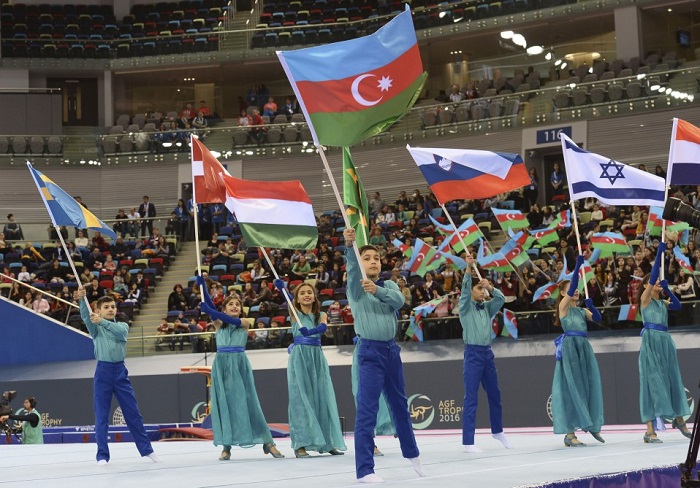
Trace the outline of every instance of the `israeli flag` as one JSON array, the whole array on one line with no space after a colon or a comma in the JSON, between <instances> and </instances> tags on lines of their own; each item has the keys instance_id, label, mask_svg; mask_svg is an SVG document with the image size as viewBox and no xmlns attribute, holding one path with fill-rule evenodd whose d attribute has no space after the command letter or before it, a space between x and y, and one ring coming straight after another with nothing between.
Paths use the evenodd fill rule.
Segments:
<instances>
[{"instance_id":1,"label":"israeli flag","mask_svg":"<svg viewBox=\"0 0 700 488\"><path fill-rule=\"evenodd\" d=\"M663 178L580 148L570 139L562 133L561 140L570 196L572 200L576 200L593 197L609 205L630 205L663 206L665 201L665 182Z\"/></svg>"}]
</instances>

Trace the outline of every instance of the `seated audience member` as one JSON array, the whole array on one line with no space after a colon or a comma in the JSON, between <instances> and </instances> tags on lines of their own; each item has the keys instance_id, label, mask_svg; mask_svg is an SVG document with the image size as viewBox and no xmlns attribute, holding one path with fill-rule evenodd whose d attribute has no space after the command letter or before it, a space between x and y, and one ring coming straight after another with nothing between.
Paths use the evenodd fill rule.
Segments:
<instances>
[{"instance_id":1,"label":"seated audience member","mask_svg":"<svg viewBox=\"0 0 700 488\"><path fill-rule=\"evenodd\" d=\"M275 102L273 97L269 97L263 108L263 115L266 116L273 118L277 113L278 108L276 103Z\"/></svg>"},{"instance_id":2,"label":"seated audience member","mask_svg":"<svg viewBox=\"0 0 700 488\"><path fill-rule=\"evenodd\" d=\"M22 230L19 224L15 222L14 215L11 213L7 215L8 222L5 224L3 232L5 236L5 239L10 241L23 240L24 238Z\"/></svg>"}]
</instances>

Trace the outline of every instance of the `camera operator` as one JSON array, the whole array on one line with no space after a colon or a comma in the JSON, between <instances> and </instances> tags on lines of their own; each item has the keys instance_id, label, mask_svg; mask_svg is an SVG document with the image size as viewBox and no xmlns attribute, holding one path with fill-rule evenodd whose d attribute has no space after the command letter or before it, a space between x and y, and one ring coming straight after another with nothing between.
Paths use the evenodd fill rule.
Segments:
<instances>
[{"instance_id":1,"label":"camera operator","mask_svg":"<svg viewBox=\"0 0 700 488\"><path fill-rule=\"evenodd\" d=\"M24 400L24 407L25 411L23 415L17 415L13 414L5 415L0 417L0 424L9 419L23 422L22 429L22 444L44 444L43 432L40 413L36 409L36 399L33 397L29 397Z\"/></svg>"}]
</instances>

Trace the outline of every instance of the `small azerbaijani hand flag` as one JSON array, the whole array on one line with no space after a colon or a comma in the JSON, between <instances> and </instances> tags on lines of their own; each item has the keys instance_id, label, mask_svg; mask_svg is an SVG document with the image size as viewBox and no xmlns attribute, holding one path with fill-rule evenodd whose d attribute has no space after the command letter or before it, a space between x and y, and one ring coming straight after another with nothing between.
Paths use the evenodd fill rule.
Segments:
<instances>
[{"instance_id":1,"label":"small azerbaijani hand flag","mask_svg":"<svg viewBox=\"0 0 700 488\"><path fill-rule=\"evenodd\" d=\"M404 115L415 103L427 77L423 69L410 9L408 8L374 33L360 38L314 47L289 51L277 51L277 55L296 95L307 121L316 145L352 146L387 129Z\"/></svg>"},{"instance_id":2,"label":"small azerbaijani hand flag","mask_svg":"<svg viewBox=\"0 0 700 488\"><path fill-rule=\"evenodd\" d=\"M647 230L650 236L660 236L662 231L664 220L662 216L663 214L663 208L659 207L651 207L649 211L647 223ZM690 228L689 224L685 222L677 222L666 220L666 229L670 231L676 231L681 232Z\"/></svg>"},{"instance_id":3,"label":"small azerbaijani hand flag","mask_svg":"<svg viewBox=\"0 0 700 488\"><path fill-rule=\"evenodd\" d=\"M618 318L618 321L641 321L641 314L639 308L637 304L626 304L621 306Z\"/></svg>"},{"instance_id":4,"label":"small azerbaijani hand flag","mask_svg":"<svg viewBox=\"0 0 700 488\"><path fill-rule=\"evenodd\" d=\"M316 247L318 231L311 201L303 187L299 181L256 181L239 179L229 176L224 176L227 192L226 207L235 215L247 244L251 246L290 249L312 249Z\"/></svg>"},{"instance_id":5,"label":"small azerbaijani hand flag","mask_svg":"<svg viewBox=\"0 0 700 488\"><path fill-rule=\"evenodd\" d=\"M193 183L193 201L197 203L226 203L226 187L221 176L222 174L230 176L228 172L199 139L191 136L191 152Z\"/></svg>"},{"instance_id":6,"label":"small azerbaijani hand flag","mask_svg":"<svg viewBox=\"0 0 700 488\"><path fill-rule=\"evenodd\" d=\"M500 251L508 261L509 261L515 266L520 266L529 260L529 256L526 252L522 244L524 241L523 237L529 238L529 234L521 231L514 235L501 247Z\"/></svg>"},{"instance_id":7,"label":"small azerbaijani hand flag","mask_svg":"<svg viewBox=\"0 0 700 488\"><path fill-rule=\"evenodd\" d=\"M610 205L640 205L663 206L665 201L665 180L660 177L594 153L586 151L577 146L567 135L561 133L562 148L571 200L577 200L589 197L593 197Z\"/></svg>"},{"instance_id":8,"label":"small azerbaijani hand flag","mask_svg":"<svg viewBox=\"0 0 700 488\"><path fill-rule=\"evenodd\" d=\"M433 299L413 309L413 314L410 319L409 326L406 332L406 335L419 342L423 342L423 318L433 312L447 297L446 296L442 296Z\"/></svg>"},{"instance_id":9,"label":"small azerbaijani hand flag","mask_svg":"<svg viewBox=\"0 0 700 488\"><path fill-rule=\"evenodd\" d=\"M501 209L490 207L499 224L503 230L524 228L529 227L530 223L522 212L517 210Z\"/></svg>"},{"instance_id":10,"label":"small azerbaijani hand flag","mask_svg":"<svg viewBox=\"0 0 700 488\"><path fill-rule=\"evenodd\" d=\"M44 174L34 168L30 162L26 163L37 187L54 226L67 226L74 227L78 229L89 229L98 231L116 241L116 233L87 209L69 195Z\"/></svg>"},{"instance_id":11,"label":"small azerbaijani hand flag","mask_svg":"<svg viewBox=\"0 0 700 488\"><path fill-rule=\"evenodd\" d=\"M677 262L685 274L690 274L695 275L700 274L700 272L695 271L690 262L689 257L683 254L679 246L674 246L673 253L674 251L674 256Z\"/></svg>"},{"instance_id":12,"label":"small azerbaijani hand flag","mask_svg":"<svg viewBox=\"0 0 700 488\"><path fill-rule=\"evenodd\" d=\"M504 308L503 313L504 328L501 332L501 336L507 337L511 337L516 340L518 339L518 335L517 318L515 314L511 311Z\"/></svg>"},{"instance_id":13,"label":"small azerbaijani hand flag","mask_svg":"<svg viewBox=\"0 0 700 488\"><path fill-rule=\"evenodd\" d=\"M426 272L431 270L431 264L438 255L437 251L429 245L420 239L416 238L411 257L406 266L409 272L422 276L424 276Z\"/></svg>"},{"instance_id":14,"label":"small azerbaijani hand flag","mask_svg":"<svg viewBox=\"0 0 700 488\"><path fill-rule=\"evenodd\" d=\"M542 286L535 291L533 295L532 302L534 303L535 301L548 299L552 298L553 299L557 297L559 292L558 288L559 284L558 282L551 282Z\"/></svg>"},{"instance_id":15,"label":"small azerbaijani hand flag","mask_svg":"<svg viewBox=\"0 0 700 488\"><path fill-rule=\"evenodd\" d=\"M463 222L455 232L445 239L443 241L437 250L444 251L449 250L451 247L457 255L464 251L461 240L462 240L467 247L483 236L477 224L472 218L469 218Z\"/></svg>"},{"instance_id":16,"label":"small azerbaijani hand flag","mask_svg":"<svg viewBox=\"0 0 700 488\"><path fill-rule=\"evenodd\" d=\"M466 269L468 265L466 261L460 257L450 253L443 251L437 251L450 265L453 269L457 269L462 270Z\"/></svg>"},{"instance_id":17,"label":"small azerbaijani hand flag","mask_svg":"<svg viewBox=\"0 0 700 488\"><path fill-rule=\"evenodd\" d=\"M674 118L668 164L667 181L669 185L700 185L700 128L678 118Z\"/></svg>"},{"instance_id":18,"label":"small azerbaijani hand flag","mask_svg":"<svg viewBox=\"0 0 700 488\"><path fill-rule=\"evenodd\" d=\"M546 246L547 244L560 240L556 228L547 228L534 230L529 231L531 236L535 238L541 246Z\"/></svg>"},{"instance_id":19,"label":"small azerbaijani hand flag","mask_svg":"<svg viewBox=\"0 0 700 488\"><path fill-rule=\"evenodd\" d=\"M483 199L526 186L531 182L522 158L516 154L487 151L437 148L414 148L407 146L408 150L427 181L431 190L440 203L464 199Z\"/></svg>"},{"instance_id":20,"label":"small azerbaijani hand flag","mask_svg":"<svg viewBox=\"0 0 700 488\"><path fill-rule=\"evenodd\" d=\"M512 271L513 269L511 265L502 252L499 251L491 254L486 254L486 248L484 244L484 240L481 240L479 248L477 252L477 263L484 269L488 269L494 271Z\"/></svg>"},{"instance_id":21,"label":"small azerbaijani hand flag","mask_svg":"<svg viewBox=\"0 0 700 488\"><path fill-rule=\"evenodd\" d=\"M601 233L596 233L591 236L590 239L591 246L595 249L600 249L602 252L624 254L631 254L631 250L626 240L622 234L611 232L605 232Z\"/></svg>"},{"instance_id":22,"label":"small azerbaijani hand flag","mask_svg":"<svg viewBox=\"0 0 700 488\"><path fill-rule=\"evenodd\" d=\"M438 221L430 214L429 217L433 224L436 230L441 234L445 236L448 236L454 233L455 231L454 227L450 224L443 224Z\"/></svg>"},{"instance_id":23,"label":"small azerbaijani hand flag","mask_svg":"<svg viewBox=\"0 0 700 488\"><path fill-rule=\"evenodd\" d=\"M409 257L410 259L412 252L412 247L395 238L392 241L392 243L396 248L400 250L405 257Z\"/></svg>"},{"instance_id":24,"label":"small azerbaijani hand flag","mask_svg":"<svg viewBox=\"0 0 700 488\"><path fill-rule=\"evenodd\" d=\"M571 210L561 210L557 215L557 216L547 228L554 229L561 229L572 226L571 219Z\"/></svg>"}]
</instances>

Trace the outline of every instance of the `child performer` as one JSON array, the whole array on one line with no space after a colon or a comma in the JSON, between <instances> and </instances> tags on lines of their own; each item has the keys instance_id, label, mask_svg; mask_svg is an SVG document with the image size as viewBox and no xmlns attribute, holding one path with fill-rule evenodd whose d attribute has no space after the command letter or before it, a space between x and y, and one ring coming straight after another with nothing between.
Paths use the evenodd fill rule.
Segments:
<instances>
[{"instance_id":1,"label":"child performer","mask_svg":"<svg viewBox=\"0 0 700 488\"><path fill-rule=\"evenodd\" d=\"M356 475L359 483L380 483L384 480L374 473L374 450L373 431L376 425L380 394L384 391L391 410L403 456L409 459L419 476L425 476L419 456L408 409L402 363L400 357L400 347L394 342L397 326L396 312L404 305L404 298L397 285L391 281L385 281L381 287L376 284L381 268L380 254L376 246L362 246L359 251L362 262L360 264L352 247L355 240L355 230L347 227L344 233L346 250L347 294L355 321L355 331L360 338L357 345L358 371L357 413L355 431ZM364 268L368 279L362 279L360 265Z\"/></svg>"},{"instance_id":2,"label":"child performer","mask_svg":"<svg viewBox=\"0 0 700 488\"><path fill-rule=\"evenodd\" d=\"M505 303L505 296L485 279L473 284L471 272L467 271L464 276L459 305L460 322L463 329L463 339L465 344L463 374L465 393L463 408L463 451L469 453L482 452L474 443L479 383L483 384L488 398L492 436L501 442L505 448L510 449L511 445L503 432L501 398L494 358L491 348L492 318ZM487 289L493 295L493 299L485 303ZM475 261L472 256L467 256L467 262L471 267Z\"/></svg>"},{"instance_id":3,"label":"child performer","mask_svg":"<svg viewBox=\"0 0 700 488\"><path fill-rule=\"evenodd\" d=\"M564 443L567 447L581 447L586 445L577 439L575 432L577 428L590 433L598 442L605 443L599 433L604 422L602 385L599 368L592 348L587 338L587 320L601 321L602 317L590 298L585 301L588 310L575 306L580 297L578 289L579 271L584 261L584 256L578 255L571 282L564 281L560 285L556 309L558 313L555 319L555 325L560 325L565 333L556 339L556 360L552 390L552 411L555 434L565 434Z\"/></svg>"},{"instance_id":4,"label":"child performer","mask_svg":"<svg viewBox=\"0 0 700 488\"><path fill-rule=\"evenodd\" d=\"M221 305L224 312L217 311L207 290L204 278L197 275L196 284L204 290L200 307L215 322L217 353L212 366L211 377L211 412L215 446L222 445L223 450L218 460L231 460L231 446L251 447L257 444L263 444L263 452L277 458L284 458L276 447L261 408L255 386L251 365L245 353L245 347L251 320L244 318L239 318L243 311L242 304L238 296L228 296Z\"/></svg>"},{"instance_id":5,"label":"child performer","mask_svg":"<svg viewBox=\"0 0 700 488\"><path fill-rule=\"evenodd\" d=\"M675 344L668 332L668 310L680 310L682 306L679 300L670 290L666 279L658 282L659 276L660 262L666 249L666 243L662 242L659 245L651 274L646 276L642 283L643 290L639 300L643 322L642 339L639 358L640 386L640 410L642 419L647 425L647 430L643 438L645 443L661 443L656 434L653 423L656 418L673 418L672 426L678 428L685 437L692 438L683 417L690 415L690 412L680 372ZM669 296L669 301L660 300L660 295L662 290Z\"/></svg>"},{"instance_id":6,"label":"child performer","mask_svg":"<svg viewBox=\"0 0 700 488\"><path fill-rule=\"evenodd\" d=\"M84 286L79 286L78 291L79 304L81 317L94 341L94 350L97 363L94 379L95 436L98 450L96 457L97 465L106 465L110 459L108 443L108 421L113 394L116 397L137 448L142 457L147 457L155 463L160 462L153 449L143 424L143 420L138 408L133 390L124 361L126 354L126 343L129 330L128 324L115 321L117 308L114 298L107 296L99 298L96 303L96 312L91 311L85 299L86 293Z\"/></svg>"},{"instance_id":7,"label":"child performer","mask_svg":"<svg viewBox=\"0 0 700 488\"><path fill-rule=\"evenodd\" d=\"M321 347L321 337L326 330L326 314L321 311L315 288L308 284L300 284L294 291L293 305L297 309L301 323L293 322L292 329L294 341L289 350L289 359L287 371L289 399L288 413L292 445L296 458L308 458L308 450L335 455L343 455L346 449L340 424L336 399L328 365ZM278 279L274 283L281 293L286 293L284 280Z\"/></svg>"}]
</instances>

